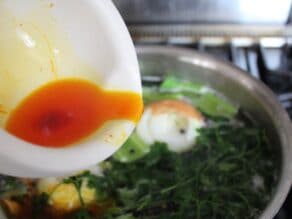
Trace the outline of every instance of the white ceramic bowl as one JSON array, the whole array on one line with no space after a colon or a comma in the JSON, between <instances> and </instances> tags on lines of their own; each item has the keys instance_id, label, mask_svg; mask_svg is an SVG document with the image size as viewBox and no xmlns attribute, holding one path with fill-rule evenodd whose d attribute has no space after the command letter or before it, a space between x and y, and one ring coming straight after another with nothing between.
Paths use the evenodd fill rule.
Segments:
<instances>
[{"instance_id":1,"label":"white ceramic bowl","mask_svg":"<svg viewBox=\"0 0 292 219\"><path fill-rule=\"evenodd\" d=\"M0 25L0 56L5 52L8 57L4 64L13 70L8 69L8 76L4 81L4 70L0 68L0 105L12 109L30 92L48 82L66 78L80 78L89 80L107 90L132 91L141 94L141 88L138 64L134 47L128 32L118 12L109 0L30 0L2 0L0 4L0 12L1 16ZM67 174L87 168L106 158L119 148L130 134L135 126L133 122L124 120L108 122L89 139L77 145L60 149L44 148L21 140L7 133L4 129L0 130L1 145L0 150L0 173L23 177L34 177L57 176ZM110 141L106 138L110 133L114 138ZM5 124L5 118L0 119L0 124ZM0 67L5 62L0 60ZM20 41L22 46L17 46Z\"/></svg>"}]
</instances>

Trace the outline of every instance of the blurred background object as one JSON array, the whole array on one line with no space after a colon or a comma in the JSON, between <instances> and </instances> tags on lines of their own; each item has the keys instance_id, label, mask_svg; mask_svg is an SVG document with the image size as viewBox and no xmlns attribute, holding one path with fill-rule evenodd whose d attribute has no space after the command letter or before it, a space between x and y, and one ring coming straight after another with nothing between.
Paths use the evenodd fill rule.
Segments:
<instances>
[{"instance_id":1,"label":"blurred background object","mask_svg":"<svg viewBox=\"0 0 292 219\"><path fill-rule=\"evenodd\" d=\"M113 0L124 18L131 33L133 39L136 44L175 46L185 47L210 54L220 59L231 62L240 68L246 71L254 77L262 81L273 90L282 104L287 109L292 119L292 4L292 0L184 0ZM282 208L274 219L292 219L292 191L288 197Z\"/></svg>"},{"instance_id":2,"label":"blurred background object","mask_svg":"<svg viewBox=\"0 0 292 219\"><path fill-rule=\"evenodd\" d=\"M133 24L144 23L193 23L237 23L246 24L250 23L265 24L283 24L287 19L290 9L291 0L281 0L279 1L269 0L270 1L262 0L195 0L136 0L113 0L119 9L127 23Z\"/></svg>"}]
</instances>

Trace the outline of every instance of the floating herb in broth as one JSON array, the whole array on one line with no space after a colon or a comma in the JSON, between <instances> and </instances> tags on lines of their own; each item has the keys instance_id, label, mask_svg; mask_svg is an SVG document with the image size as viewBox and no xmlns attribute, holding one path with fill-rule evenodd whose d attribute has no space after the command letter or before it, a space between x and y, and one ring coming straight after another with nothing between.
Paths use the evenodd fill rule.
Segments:
<instances>
[{"instance_id":1,"label":"floating herb in broth","mask_svg":"<svg viewBox=\"0 0 292 219\"><path fill-rule=\"evenodd\" d=\"M95 174L88 171L72 177L61 179L42 179L31 184L17 179L17 185L11 178L7 178L6 190L1 190L3 199L2 204L8 212L9 218L34 218L115 219L161 219L194 218L198 219L213 218L238 219L257 218L270 200L279 175L279 155L275 150L265 131L261 128L234 104L221 95L203 85L182 81L170 76L159 86L144 87L145 112L136 130L120 150L113 156L101 164L102 174ZM26 188L26 194L13 194L15 186L7 186L10 182L18 187L21 181ZM168 130L165 136L160 136L156 133L162 133L160 129ZM173 106L170 110L164 106ZM159 143L157 139L166 139ZM183 143L191 145L185 148Z\"/></svg>"}]
</instances>

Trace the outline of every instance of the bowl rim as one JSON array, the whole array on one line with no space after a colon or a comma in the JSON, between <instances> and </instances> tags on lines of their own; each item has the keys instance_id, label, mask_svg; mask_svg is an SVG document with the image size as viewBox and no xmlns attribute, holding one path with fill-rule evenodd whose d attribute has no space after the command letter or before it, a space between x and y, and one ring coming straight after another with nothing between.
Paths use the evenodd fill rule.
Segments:
<instances>
[{"instance_id":1,"label":"bowl rim","mask_svg":"<svg viewBox=\"0 0 292 219\"><path fill-rule=\"evenodd\" d=\"M292 162L291 164L292 156L292 124L288 114L281 105L271 89L267 87L264 83L256 79L246 72L227 61L224 61L202 52L198 52L188 48L184 48L173 46L145 45L139 45L135 47L139 60L139 55L159 55L168 57L179 58L183 57L189 63L200 67L219 72L226 77L239 82L243 87L249 85L255 90L254 95L265 108L276 128L280 139L282 152L281 170L281 174L272 198L263 211L259 218L262 219L273 218L277 213L286 199L292 184Z\"/></svg>"}]
</instances>

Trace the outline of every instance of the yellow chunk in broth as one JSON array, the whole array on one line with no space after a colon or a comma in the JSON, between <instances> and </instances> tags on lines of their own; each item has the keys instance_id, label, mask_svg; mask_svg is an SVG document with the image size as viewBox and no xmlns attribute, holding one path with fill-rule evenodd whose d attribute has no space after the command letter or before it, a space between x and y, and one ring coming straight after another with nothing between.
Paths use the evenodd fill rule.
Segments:
<instances>
[{"instance_id":1,"label":"yellow chunk in broth","mask_svg":"<svg viewBox=\"0 0 292 219\"><path fill-rule=\"evenodd\" d=\"M73 184L67 184L63 183L59 184L56 180L51 179L47 179L47 180L40 181L38 187L38 192L40 193L44 193L42 192L49 194L49 202L48 200L49 205L53 207L55 210L63 212L69 212L73 210L77 209L81 207L81 203L80 198L78 192L76 188ZM95 189L91 188L88 188L86 180L82 182L81 191L81 195L85 205L89 205L95 201L96 199L96 193Z\"/></svg>"}]
</instances>

